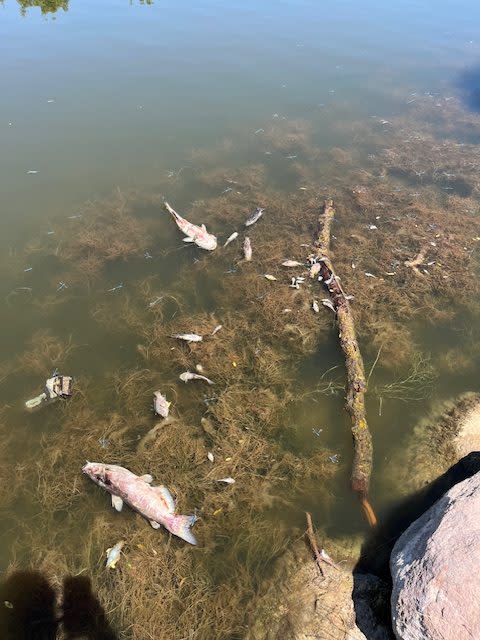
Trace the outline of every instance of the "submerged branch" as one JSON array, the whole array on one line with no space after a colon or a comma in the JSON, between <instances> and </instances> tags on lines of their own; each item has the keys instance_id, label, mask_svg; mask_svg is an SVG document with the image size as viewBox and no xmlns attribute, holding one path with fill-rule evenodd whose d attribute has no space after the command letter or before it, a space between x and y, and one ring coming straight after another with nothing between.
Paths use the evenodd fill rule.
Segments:
<instances>
[{"instance_id":1,"label":"submerged branch","mask_svg":"<svg viewBox=\"0 0 480 640\"><path fill-rule=\"evenodd\" d=\"M314 245L316 249L316 256L320 264L320 275L331 297L338 324L340 344L345 357L347 373L347 385L346 408L351 418L352 425L351 429L354 442L354 454L352 466L351 481L352 489L359 494L366 517L372 526L376 523L375 515L367 499L372 468L373 450L372 440L366 418L365 401L366 383L363 360L358 345L351 308L347 297L344 292L329 256L330 244L330 231L335 212L332 200L327 200L319 220L319 227L314 240Z\"/></svg>"}]
</instances>

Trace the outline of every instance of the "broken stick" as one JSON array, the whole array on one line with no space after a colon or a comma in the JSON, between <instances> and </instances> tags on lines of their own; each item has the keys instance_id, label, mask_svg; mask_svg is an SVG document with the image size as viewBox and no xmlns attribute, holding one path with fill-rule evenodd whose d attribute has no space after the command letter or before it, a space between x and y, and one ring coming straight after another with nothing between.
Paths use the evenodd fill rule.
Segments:
<instances>
[{"instance_id":1,"label":"broken stick","mask_svg":"<svg viewBox=\"0 0 480 640\"><path fill-rule=\"evenodd\" d=\"M325 576L321 565L321 556L314 534L312 521L310 513L306 512L307 528L306 532L309 542L311 548L317 565L322 576Z\"/></svg>"},{"instance_id":2,"label":"broken stick","mask_svg":"<svg viewBox=\"0 0 480 640\"><path fill-rule=\"evenodd\" d=\"M325 201L323 212L319 219L319 227L313 243L316 249L316 256L321 266L320 275L331 297L339 329L340 344L345 357L347 376L346 408L350 416L352 424L351 428L354 444L354 452L351 477L351 485L353 490L358 493L367 519L371 526L376 525L376 518L373 510L368 500L369 485L372 468L373 450L372 440L366 419L365 396L367 386L362 358L356 337L353 317L348 299L343 290L330 258L330 248L331 226L335 213L332 199Z\"/></svg>"}]
</instances>

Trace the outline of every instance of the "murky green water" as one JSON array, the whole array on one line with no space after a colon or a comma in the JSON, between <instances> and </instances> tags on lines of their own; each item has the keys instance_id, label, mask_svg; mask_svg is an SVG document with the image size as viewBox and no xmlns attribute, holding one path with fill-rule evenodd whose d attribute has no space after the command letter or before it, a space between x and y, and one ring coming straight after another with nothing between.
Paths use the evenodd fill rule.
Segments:
<instances>
[{"instance_id":1,"label":"murky green water","mask_svg":"<svg viewBox=\"0 0 480 640\"><path fill-rule=\"evenodd\" d=\"M368 529L348 482L352 450L348 419L343 404L344 365L330 311L321 307L317 338L303 345L283 332L289 277L278 268L280 258L306 258L315 220L314 207L330 194L340 201L335 232L337 269L370 316L357 313L367 375L378 355L366 407L376 450L370 497L381 519L395 498L390 470L419 420L444 400L478 388L478 309L435 286L425 288L418 313L395 320L415 346L410 355L403 353L399 335L369 328L376 317L386 322L393 295L369 293L351 265L358 257L360 270L396 271L421 248L413 225L410 238L390 235L381 218L395 215L392 203L377 202L400 192L411 200L451 209L449 198L464 198L472 232L451 242L456 251L468 243L469 270L478 270L476 185L448 181L461 168L442 163L443 183L426 180L429 162L413 161L413 180L399 164L384 176L381 154L415 132L476 145L480 123L465 125L447 111L450 99L467 115L475 104L475 69L480 53L479 10L470 2L353 3L346 0L329 7L313 2L252 3L94 2L35 3L44 9L8 0L0 5L0 187L1 191L0 420L4 464L0 562L3 570L32 565L61 580L64 572L87 571L96 586L136 598L120 580L105 583L101 553L122 535L146 548L135 532L146 525L132 515L111 515L107 498L80 476L86 457L124 464L174 485L184 510L198 510L200 547L191 569L170 568L188 581L199 566L213 594L229 585L248 601L272 560L247 528L275 528L284 547L302 531L307 509L329 537L362 536ZM250 269L241 263L240 243L208 255L180 243L181 236L161 205L164 197L194 222L203 222L224 241L259 203L266 206L265 218L251 230L255 256ZM150 408L153 390L167 388L188 442L173 455L171 442L155 453L156 470L136 468L138 444L156 422ZM217 373L213 404L232 389L249 394L241 405L224 396L238 416L221 420L209 404L210 389L179 383L177 374L199 362ZM76 377L76 393L70 402L27 413L23 402L38 393L54 368ZM237 427L249 437L247 408L266 392L271 393L279 415L258 418L263 459L253 445L242 454L243 438L231 441ZM171 331L203 330L224 323L217 353L166 346ZM204 454L213 446L223 475L238 475L232 495L219 493ZM385 191L360 211L352 210L352 189L359 184ZM309 298L301 296L294 323L314 335ZM241 637L244 620L214 635L192 622L191 637ZM417 354L423 356L425 379L386 387L409 376ZM316 455L322 455L322 479L297 470ZM113 615L120 637L138 637L118 612ZM258 480L264 502L257 504L241 488ZM378 262L390 245L404 256L392 266ZM429 308L449 305L451 316L431 322ZM378 220L382 240L375 244L364 228ZM381 286L402 292L406 278L390 281L384 274ZM214 419L217 435L205 434L199 425L205 416ZM283 455L293 456L278 478L269 476ZM147 531L149 543L164 547L167 534ZM268 269L280 278L277 284L258 279ZM174 540L161 558L182 547ZM411 203L398 213L410 216ZM428 110L412 112L417 102ZM405 286L405 301L415 285ZM188 455L198 445L205 453Z\"/></svg>"}]
</instances>

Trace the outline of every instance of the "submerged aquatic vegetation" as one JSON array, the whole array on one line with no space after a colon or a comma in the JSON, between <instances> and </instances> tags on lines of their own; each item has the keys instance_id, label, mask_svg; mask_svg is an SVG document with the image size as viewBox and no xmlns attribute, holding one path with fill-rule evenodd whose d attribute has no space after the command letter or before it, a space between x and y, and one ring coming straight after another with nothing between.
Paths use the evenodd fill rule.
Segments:
<instances>
[{"instance_id":1,"label":"submerged aquatic vegetation","mask_svg":"<svg viewBox=\"0 0 480 640\"><path fill-rule=\"evenodd\" d=\"M307 276L311 239L325 195L335 197L338 218L332 230L332 256L345 293L355 296L351 302L359 337L373 361L381 346L378 368L371 375L370 392L381 397L411 402L425 397L431 388L438 359L419 356L417 323L437 323L461 312L476 314L479 222L475 165L478 146L459 147L453 138L439 141L419 105L409 119L392 119L387 142L378 122L342 123L346 140L342 148L318 149L310 123L275 119L249 143L222 142L218 149L193 151L191 163L166 175L157 187L184 206L190 193L196 198L188 212L196 223L205 222L222 244L236 230L240 239L207 255L182 245L162 207L160 194L117 193L108 201L85 203L76 220L58 222L55 244L44 239L30 243L21 256L12 256L12 274L21 264L51 259L43 290L28 297L33 320L42 319L16 355L1 365L2 386L11 389L21 376L42 379L56 366L76 368L81 380L75 397L39 419L2 411L0 449L2 478L16 477L0 495L7 515L16 528L11 567L25 561L43 570L60 589L66 576L83 572L92 577L93 588L122 637L135 640L158 636L206 639L240 638L245 632L245 613L272 561L302 532L304 502L327 506L335 500L331 478L346 471L318 436L306 451L287 445L285 418L292 402L328 402L328 396L344 393L344 369L332 367L327 347L337 341L333 314L321 305L315 314L311 301L323 299L322 283ZM197 511L199 549L187 549L128 510L120 515L112 511L107 497L86 482L79 471L87 458L120 464L168 486L182 510ZM242 254L245 221L258 205L266 212L249 230L253 260L245 261ZM304 388L297 371L309 355L320 360L318 379ZM125 539L124 555L115 572L105 571L105 549ZM169 417L161 421L153 412L152 397L160 389L172 403ZM39 439L13 463L15 441L29 429ZM182 385L179 374L199 370L215 385ZM171 339L172 334L197 333L203 341L186 343ZM285 167L279 173L264 152L266 146ZM27 516L13 511L13 503L24 500ZM257 153L254 162L240 167L238 158ZM56 292L59 280L69 284L68 290ZM445 104L445 123L451 116L451 102ZM295 260L296 267L282 268L284 260ZM299 289L289 287L291 277L298 278ZM236 483L216 483L219 478L234 478ZM89 350L79 351L75 345L89 343ZM355 144L347 145L350 132L355 134Z\"/></svg>"}]
</instances>

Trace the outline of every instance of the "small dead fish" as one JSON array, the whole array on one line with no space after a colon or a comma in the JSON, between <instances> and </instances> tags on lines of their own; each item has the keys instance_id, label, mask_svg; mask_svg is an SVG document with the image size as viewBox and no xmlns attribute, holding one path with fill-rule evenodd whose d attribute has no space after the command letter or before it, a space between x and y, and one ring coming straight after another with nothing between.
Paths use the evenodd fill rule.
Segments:
<instances>
[{"instance_id":1,"label":"small dead fish","mask_svg":"<svg viewBox=\"0 0 480 640\"><path fill-rule=\"evenodd\" d=\"M331 566L338 570L339 570L339 566L336 564L334 562L326 551L322 548L320 552L320 556L322 560Z\"/></svg>"},{"instance_id":2,"label":"small dead fish","mask_svg":"<svg viewBox=\"0 0 480 640\"><path fill-rule=\"evenodd\" d=\"M154 410L156 414L164 418L167 418L169 414L169 410L171 402L167 401L165 397L161 393L159 390L154 393Z\"/></svg>"},{"instance_id":3,"label":"small dead fish","mask_svg":"<svg viewBox=\"0 0 480 640\"><path fill-rule=\"evenodd\" d=\"M309 274L310 278L314 279L316 275L317 276L320 271L321 267L321 264L319 263L314 263L310 268Z\"/></svg>"},{"instance_id":4,"label":"small dead fish","mask_svg":"<svg viewBox=\"0 0 480 640\"><path fill-rule=\"evenodd\" d=\"M285 267L296 267L303 266L303 263L300 262L295 260L286 260L280 264Z\"/></svg>"},{"instance_id":5,"label":"small dead fish","mask_svg":"<svg viewBox=\"0 0 480 640\"><path fill-rule=\"evenodd\" d=\"M179 377L179 379L186 383L187 382L193 380L202 380L206 382L208 384L213 386L214 382L202 375L188 371L182 373Z\"/></svg>"},{"instance_id":6,"label":"small dead fish","mask_svg":"<svg viewBox=\"0 0 480 640\"><path fill-rule=\"evenodd\" d=\"M220 482L228 484L234 484L235 482L235 480L231 477L228 477L224 478L216 480L218 482Z\"/></svg>"},{"instance_id":7,"label":"small dead fish","mask_svg":"<svg viewBox=\"0 0 480 640\"><path fill-rule=\"evenodd\" d=\"M226 241L223 246L225 247L237 238L239 234L237 233L239 232L235 232L231 234Z\"/></svg>"},{"instance_id":8,"label":"small dead fish","mask_svg":"<svg viewBox=\"0 0 480 640\"><path fill-rule=\"evenodd\" d=\"M376 278L377 277L373 274L369 272L365 272L365 276L368 277L372 278Z\"/></svg>"},{"instance_id":9,"label":"small dead fish","mask_svg":"<svg viewBox=\"0 0 480 640\"><path fill-rule=\"evenodd\" d=\"M289 286L290 288L297 289L297 290L300 288L297 279L294 277L292 277L291 280L291 282Z\"/></svg>"},{"instance_id":10,"label":"small dead fish","mask_svg":"<svg viewBox=\"0 0 480 640\"><path fill-rule=\"evenodd\" d=\"M317 300L314 300L312 303L312 308L315 313L319 313L320 310L319 305Z\"/></svg>"},{"instance_id":11,"label":"small dead fish","mask_svg":"<svg viewBox=\"0 0 480 640\"><path fill-rule=\"evenodd\" d=\"M277 281L277 278L274 276L270 274L264 274L264 278L270 281Z\"/></svg>"},{"instance_id":12,"label":"small dead fish","mask_svg":"<svg viewBox=\"0 0 480 640\"><path fill-rule=\"evenodd\" d=\"M305 282L305 277L301 276L297 277L296 276L296 281L301 284Z\"/></svg>"},{"instance_id":13,"label":"small dead fish","mask_svg":"<svg viewBox=\"0 0 480 640\"><path fill-rule=\"evenodd\" d=\"M368 227L369 230L376 230L379 228L376 225L372 224L371 223Z\"/></svg>"},{"instance_id":14,"label":"small dead fish","mask_svg":"<svg viewBox=\"0 0 480 640\"><path fill-rule=\"evenodd\" d=\"M221 325L217 325L211 333L210 335L213 336L219 331L223 328L223 325L219 324Z\"/></svg>"},{"instance_id":15,"label":"small dead fish","mask_svg":"<svg viewBox=\"0 0 480 640\"><path fill-rule=\"evenodd\" d=\"M332 303L329 299L322 299L322 304L327 307L331 309L334 313L335 311L335 309Z\"/></svg>"},{"instance_id":16,"label":"small dead fish","mask_svg":"<svg viewBox=\"0 0 480 640\"><path fill-rule=\"evenodd\" d=\"M207 457L209 461L213 463L214 461L214 457L213 453L209 451L207 454Z\"/></svg>"},{"instance_id":17,"label":"small dead fish","mask_svg":"<svg viewBox=\"0 0 480 640\"><path fill-rule=\"evenodd\" d=\"M249 238L250 237L245 237L244 244L243 242L243 247L244 257L246 261L251 261L252 257L252 249L251 242Z\"/></svg>"},{"instance_id":18,"label":"small dead fish","mask_svg":"<svg viewBox=\"0 0 480 640\"><path fill-rule=\"evenodd\" d=\"M117 563L120 558L122 548L125 544L125 540L121 540L121 541L114 545L115 546L106 550L106 554L107 558L106 563L106 568L115 569Z\"/></svg>"},{"instance_id":19,"label":"small dead fish","mask_svg":"<svg viewBox=\"0 0 480 640\"><path fill-rule=\"evenodd\" d=\"M263 214L264 213L264 209L260 207L257 207L256 209L250 216L246 221L245 224L246 227L250 226L257 222Z\"/></svg>"},{"instance_id":20,"label":"small dead fish","mask_svg":"<svg viewBox=\"0 0 480 640\"><path fill-rule=\"evenodd\" d=\"M192 333L189 333L185 334L174 334L170 337L177 339L185 341L190 343L191 342L199 342L203 340L203 337L197 334Z\"/></svg>"}]
</instances>

